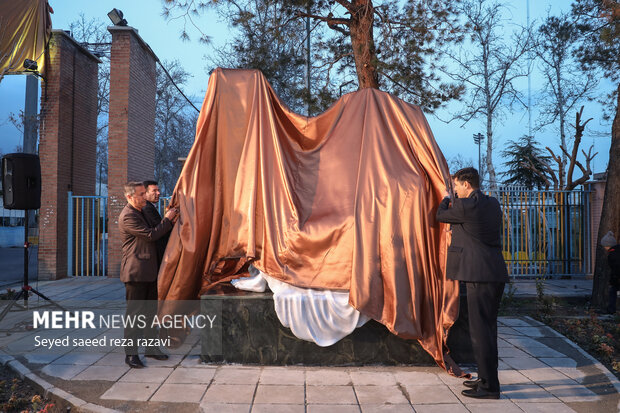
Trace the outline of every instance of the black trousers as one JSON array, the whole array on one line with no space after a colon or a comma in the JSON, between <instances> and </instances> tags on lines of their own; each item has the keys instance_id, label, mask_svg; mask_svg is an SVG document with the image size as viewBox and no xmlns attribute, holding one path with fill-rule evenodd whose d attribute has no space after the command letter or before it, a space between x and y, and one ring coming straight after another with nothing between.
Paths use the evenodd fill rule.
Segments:
<instances>
[{"instance_id":1,"label":"black trousers","mask_svg":"<svg viewBox=\"0 0 620 413\"><path fill-rule=\"evenodd\" d=\"M487 391L500 392L500 386L498 378L497 318L500 303L505 283L483 282L466 282L469 325L473 351L478 370L478 376L481 380L481 386Z\"/></svg>"},{"instance_id":2,"label":"black trousers","mask_svg":"<svg viewBox=\"0 0 620 413\"><path fill-rule=\"evenodd\" d=\"M138 355L138 347L136 344L138 338L143 337L148 339L157 338L158 333L156 328L151 328L153 319L157 310L157 301L158 297L157 290L157 281L151 282L125 282L127 304L126 313L127 318L131 320L143 320L147 326L144 328L138 323L131 325L129 322L124 329L124 335L125 339L131 339L134 345L125 347L126 355Z\"/></svg>"}]
</instances>

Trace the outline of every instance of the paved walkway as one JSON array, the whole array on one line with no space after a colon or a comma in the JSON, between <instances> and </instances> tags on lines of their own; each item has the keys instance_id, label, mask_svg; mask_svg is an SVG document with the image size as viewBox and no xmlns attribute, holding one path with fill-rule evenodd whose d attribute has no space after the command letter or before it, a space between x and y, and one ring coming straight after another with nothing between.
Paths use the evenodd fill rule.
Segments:
<instances>
[{"instance_id":1,"label":"paved walkway","mask_svg":"<svg viewBox=\"0 0 620 413\"><path fill-rule=\"evenodd\" d=\"M174 351L168 361L146 359L147 369L133 370L125 366L122 347L105 346L76 349L69 346L54 352L28 352L24 350L40 331L27 330L23 312L11 312L0 324L0 328L14 328L10 335L0 334L1 362L12 367L52 395L65 399L82 411L107 411L248 412L457 412L617 412L620 405L620 383L605 367L558 333L528 317L502 317L499 324L500 381L502 385L501 400L478 400L461 397L462 380L452 377L437 367L358 367L340 368L295 366L283 367L228 365L207 365L199 363L199 336L193 333L182 347ZM118 279L76 279L39 283L39 290L57 300L86 300L112 306L123 300L124 290ZM589 294L591 280L559 280L546 283L546 294L570 296ZM122 328L111 331L73 330L72 337L122 336ZM516 283L516 296L536 295L535 282ZM57 336L62 337L67 331L58 331Z\"/></svg>"}]
</instances>

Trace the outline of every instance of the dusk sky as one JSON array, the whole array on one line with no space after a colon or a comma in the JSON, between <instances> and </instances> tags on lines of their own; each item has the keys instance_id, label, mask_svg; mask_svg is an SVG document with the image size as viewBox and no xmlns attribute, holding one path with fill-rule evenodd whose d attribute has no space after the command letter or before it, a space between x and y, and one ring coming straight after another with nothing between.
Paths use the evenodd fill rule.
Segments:
<instances>
[{"instance_id":1,"label":"dusk sky","mask_svg":"<svg viewBox=\"0 0 620 413\"><path fill-rule=\"evenodd\" d=\"M161 16L162 4L160 0L136 0L129 2L102 0L91 2L71 0L48 0L53 9L52 24L54 29L68 29L70 22L77 20L82 12L87 19L96 18L108 25L107 12L116 7L121 9L130 26L134 27L162 61L179 59L187 72L193 75L184 90L187 95L191 96L196 106L200 107L208 82L208 72L214 67L209 58L213 47L202 45L197 41L198 35L196 31L188 28L192 41L184 42L179 38L182 20L167 21ZM426 115L438 143L448 160L460 154L466 160L472 159L477 167L478 150L472 139L474 133L485 132L483 119L473 120L463 127L456 121L446 124L433 115ZM23 139L20 132L8 121L9 114L19 112L24 107L25 75L11 75L4 77L0 83L0 151L4 153L13 152ZM593 143L598 154L593 163L594 173L604 171L608 162L611 124L601 120L601 106L594 102L587 102L584 118L594 117L586 129L581 147L586 150ZM523 108L512 114L508 113L503 119L496 121L494 162L497 169L502 170L500 152L508 140L519 138L528 133L528 114ZM223 45L229 36L229 29L217 17L214 11L207 11L203 16L195 20L205 34L211 36L214 45ZM542 20L547 14L547 9L553 15L570 10L570 0L552 0L540 1L530 0L530 20ZM555 127L551 126L535 133L536 140L542 144L551 146L559 154L559 133ZM526 0L508 0L512 22L526 25ZM542 86L540 70L535 67L532 77L532 104L536 107L538 93ZM445 119L462 104L457 102L438 112L438 117ZM604 96L612 90L610 82L604 81L599 88L599 95ZM518 85L527 97L527 82L524 78ZM569 122L574 122L574 112L568 116ZM537 114L534 108L532 118L535 122Z\"/></svg>"}]
</instances>

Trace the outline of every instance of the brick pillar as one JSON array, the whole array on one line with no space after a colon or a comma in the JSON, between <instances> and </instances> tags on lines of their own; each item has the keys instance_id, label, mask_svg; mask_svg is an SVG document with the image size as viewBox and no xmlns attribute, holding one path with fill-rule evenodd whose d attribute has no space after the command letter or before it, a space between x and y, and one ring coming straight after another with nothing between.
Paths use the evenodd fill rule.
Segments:
<instances>
[{"instance_id":1,"label":"brick pillar","mask_svg":"<svg viewBox=\"0 0 620 413\"><path fill-rule=\"evenodd\" d=\"M114 26L108 28L112 35L110 78L109 130L108 145L108 211L109 215L108 276L118 277L120 273L121 245L118 224L118 217L126 202L123 190L123 184L130 180L140 181L151 178L154 174L154 136L156 85L156 57L148 45L144 42L135 29L130 27Z\"/></svg>"},{"instance_id":2,"label":"brick pillar","mask_svg":"<svg viewBox=\"0 0 620 413\"><path fill-rule=\"evenodd\" d=\"M39 280L64 278L67 274L67 192L72 191L78 195L95 195L97 114L98 67L101 61L84 49L71 37L61 30L53 30L50 42L50 63L46 70L46 81L43 85L41 96L41 121L39 151L42 173L42 185L41 206L39 216Z\"/></svg>"}]
</instances>

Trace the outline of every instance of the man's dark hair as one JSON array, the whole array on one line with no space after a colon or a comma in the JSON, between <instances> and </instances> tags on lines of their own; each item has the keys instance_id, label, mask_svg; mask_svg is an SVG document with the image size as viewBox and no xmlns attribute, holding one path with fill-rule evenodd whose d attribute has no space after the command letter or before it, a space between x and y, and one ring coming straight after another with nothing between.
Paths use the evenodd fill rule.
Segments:
<instances>
[{"instance_id":1,"label":"man's dark hair","mask_svg":"<svg viewBox=\"0 0 620 413\"><path fill-rule=\"evenodd\" d=\"M459 170L453 175L453 179L455 179L461 182L468 182L473 189L479 189L480 185L480 178L478 172L475 168L471 167L467 167Z\"/></svg>"},{"instance_id":2,"label":"man's dark hair","mask_svg":"<svg viewBox=\"0 0 620 413\"><path fill-rule=\"evenodd\" d=\"M148 186L153 185L158 185L158 182L153 180L147 180L143 181L144 188L148 190Z\"/></svg>"},{"instance_id":3,"label":"man's dark hair","mask_svg":"<svg viewBox=\"0 0 620 413\"><path fill-rule=\"evenodd\" d=\"M135 192L135 188L139 186L144 186L143 182L135 181L130 181L125 184L124 185L124 191L125 195L130 196L132 196Z\"/></svg>"}]
</instances>

